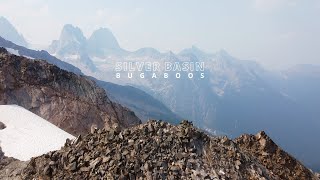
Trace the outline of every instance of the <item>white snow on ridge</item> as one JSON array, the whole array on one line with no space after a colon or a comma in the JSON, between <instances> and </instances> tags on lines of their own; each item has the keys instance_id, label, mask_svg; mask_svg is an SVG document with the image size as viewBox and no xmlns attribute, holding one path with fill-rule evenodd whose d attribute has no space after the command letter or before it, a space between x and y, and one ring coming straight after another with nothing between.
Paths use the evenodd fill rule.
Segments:
<instances>
[{"instance_id":1,"label":"white snow on ridge","mask_svg":"<svg viewBox=\"0 0 320 180\"><path fill-rule=\"evenodd\" d=\"M35 58L28 56L24 56L23 54L23 57L30 59L35 59Z\"/></svg>"},{"instance_id":2,"label":"white snow on ridge","mask_svg":"<svg viewBox=\"0 0 320 180\"><path fill-rule=\"evenodd\" d=\"M20 56L19 52L17 52L19 51L11 48L6 48L6 50L12 54L19 56Z\"/></svg>"},{"instance_id":3,"label":"white snow on ridge","mask_svg":"<svg viewBox=\"0 0 320 180\"><path fill-rule=\"evenodd\" d=\"M44 119L21 107L16 105L0 105L0 121L5 124L6 128L1 130L0 131L0 145L2 149L6 156L15 158L24 161L28 160L32 157L38 156L51 151L60 149L64 144L67 138L71 139L75 138L73 136L62 130L57 127Z\"/></svg>"},{"instance_id":4,"label":"white snow on ridge","mask_svg":"<svg viewBox=\"0 0 320 180\"><path fill-rule=\"evenodd\" d=\"M19 56L21 56L19 53L19 51L11 48L6 48L7 51L12 54ZM28 56L26 56L22 55L25 57L30 59L34 59L35 58Z\"/></svg>"}]
</instances>

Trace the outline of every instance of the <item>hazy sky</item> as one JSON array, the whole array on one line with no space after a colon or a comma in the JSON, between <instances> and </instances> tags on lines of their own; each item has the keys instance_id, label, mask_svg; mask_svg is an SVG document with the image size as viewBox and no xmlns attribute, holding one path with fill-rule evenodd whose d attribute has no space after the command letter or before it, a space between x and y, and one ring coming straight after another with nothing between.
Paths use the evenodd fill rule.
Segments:
<instances>
[{"instance_id":1,"label":"hazy sky","mask_svg":"<svg viewBox=\"0 0 320 180\"><path fill-rule=\"evenodd\" d=\"M224 49L234 56L243 59L255 60L268 67L281 68L300 63L307 63L320 64L320 0L156 0L116 0L112 1L106 0L46 0L0 0L0 16L6 17L31 44L38 44L45 45L50 44L53 39L57 39L64 24L69 23L80 27L87 37L96 29L100 27L107 27L113 32L122 47L129 50L135 50L142 47L153 47L162 51L170 50L177 52L185 48L195 45L208 52L214 52L220 49Z\"/></svg>"}]
</instances>

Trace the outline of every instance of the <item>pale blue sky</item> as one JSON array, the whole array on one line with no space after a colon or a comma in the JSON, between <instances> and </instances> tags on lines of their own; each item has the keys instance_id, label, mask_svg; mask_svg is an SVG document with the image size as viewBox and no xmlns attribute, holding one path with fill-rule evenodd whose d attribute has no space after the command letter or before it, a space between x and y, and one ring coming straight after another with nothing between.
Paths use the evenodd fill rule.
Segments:
<instances>
[{"instance_id":1,"label":"pale blue sky","mask_svg":"<svg viewBox=\"0 0 320 180\"><path fill-rule=\"evenodd\" d=\"M65 1L51 0L0 0L0 14L8 19L26 38L30 43L45 45L50 43L53 39L57 39L64 24L69 23L80 27L86 36L90 35L94 29L101 27L110 28L123 48L130 50L135 50L142 47L153 47L162 51L172 50L176 52L194 45L208 52L214 52L220 49L224 49L238 58L256 60L267 67L282 68L301 63L320 64L320 0L156 0L119 0L115 1L101 0L90 1L86 0L69 0Z\"/></svg>"}]
</instances>

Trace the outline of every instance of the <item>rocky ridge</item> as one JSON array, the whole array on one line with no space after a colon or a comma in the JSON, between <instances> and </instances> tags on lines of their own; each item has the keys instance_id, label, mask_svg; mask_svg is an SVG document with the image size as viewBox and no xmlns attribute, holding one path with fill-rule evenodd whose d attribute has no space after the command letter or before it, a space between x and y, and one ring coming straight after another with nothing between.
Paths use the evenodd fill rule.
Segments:
<instances>
[{"instance_id":1,"label":"rocky ridge","mask_svg":"<svg viewBox=\"0 0 320 180\"><path fill-rule=\"evenodd\" d=\"M255 135L249 135L245 134L235 139L235 141L243 151L247 152L251 154L257 158L262 164L280 177L280 179L292 179L293 177L301 179L312 179L312 174L304 172L306 168L298 161L290 155L277 146L263 131Z\"/></svg>"},{"instance_id":2,"label":"rocky ridge","mask_svg":"<svg viewBox=\"0 0 320 180\"><path fill-rule=\"evenodd\" d=\"M184 121L177 127L161 121L148 121L147 123L123 130L116 128L92 129L91 133L83 136L79 136L75 141L67 141L61 150L48 153L39 157L34 158L28 163L27 167L22 170L21 177L25 179L141 179L301 179L318 179L315 175L296 160L278 147L271 139L262 132L254 136L243 136L233 141L225 137L212 137L192 126L190 122ZM264 150L260 148L254 148L261 146L261 142L269 149L276 150L273 155L271 151L267 151L272 158L269 160L261 158ZM284 161L287 163L279 163L276 159Z\"/></svg>"},{"instance_id":3,"label":"rocky ridge","mask_svg":"<svg viewBox=\"0 0 320 180\"><path fill-rule=\"evenodd\" d=\"M48 63L53 64L64 70L71 72L72 72L79 75L83 75L83 74L80 69L57 58L51 55L46 51L42 50L41 51L29 49L25 47L17 45L12 42L7 40L0 36L0 47L9 48L18 52L19 55L35 59L42 59L47 61Z\"/></svg>"},{"instance_id":4,"label":"rocky ridge","mask_svg":"<svg viewBox=\"0 0 320 180\"><path fill-rule=\"evenodd\" d=\"M0 179L20 179L21 177L21 173L22 169L26 167L28 163L29 162L26 162L20 161L14 158L5 156L6 155L2 152L2 148L0 146Z\"/></svg>"},{"instance_id":5,"label":"rocky ridge","mask_svg":"<svg viewBox=\"0 0 320 180\"><path fill-rule=\"evenodd\" d=\"M42 60L33 60L23 57L10 54L4 48L0 48L0 104L17 104L29 110L59 127L64 130L74 135L89 133L91 127L95 127L102 128L106 126L111 126L115 124L122 128L127 127L141 123L140 119L130 110L118 104L111 101L106 94L105 90L97 86L95 82L86 77L77 75L66 71L59 68Z\"/></svg>"}]
</instances>

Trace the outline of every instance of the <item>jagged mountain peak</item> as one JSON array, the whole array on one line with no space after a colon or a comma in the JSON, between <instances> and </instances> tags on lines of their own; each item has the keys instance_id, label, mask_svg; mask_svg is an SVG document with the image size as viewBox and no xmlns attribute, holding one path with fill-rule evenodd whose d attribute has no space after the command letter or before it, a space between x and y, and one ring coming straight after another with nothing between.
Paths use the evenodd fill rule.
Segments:
<instances>
[{"instance_id":1,"label":"jagged mountain peak","mask_svg":"<svg viewBox=\"0 0 320 180\"><path fill-rule=\"evenodd\" d=\"M59 55L70 54L79 54L79 52L81 52L85 50L86 43L86 39L83 34L80 28L74 26L70 24L66 24L63 28L60 35L59 40L54 40L48 49L50 53Z\"/></svg>"},{"instance_id":2,"label":"jagged mountain peak","mask_svg":"<svg viewBox=\"0 0 320 180\"><path fill-rule=\"evenodd\" d=\"M86 43L86 39L82 32L80 28L72 25L70 24L66 24L63 28L60 37L60 41L68 41L70 44L70 42L74 42L78 43L82 45L85 43Z\"/></svg>"},{"instance_id":3,"label":"jagged mountain peak","mask_svg":"<svg viewBox=\"0 0 320 180\"><path fill-rule=\"evenodd\" d=\"M190 48L184 49L178 54L181 55L193 55L197 57L198 59L202 59L206 57L207 55L208 57L208 54L196 46L194 45Z\"/></svg>"},{"instance_id":4,"label":"jagged mountain peak","mask_svg":"<svg viewBox=\"0 0 320 180\"><path fill-rule=\"evenodd\" d=\"M1 16L0 17L0 36L1 36L6 39L15 43L16 44L27 47L28 45L28 44L24 38L16 29L5 17Z\"/></svg>"},{"instance_id":5,"label":"jagged mountain peak","mask_svg":"<svg viewBox=\"0 0 320 180\"><path fill-rule=\"evenodd\" d=\"M119 44L116 38L111 31L107 28L98 28L100 29L94 31L88 40L88 47L87 45L88 53L92 56L94 56L103 57L110 54L120 54L126 51L120 48Z\"/></svg>"},{"instance_id":6,"label":"jagged mountain peak","mask_svg":"<svg viewBox=\"0 0 320 180\"><path fill-rule=\"evenodd\" d=\"M134 52L132 52L136 55L141 56L157 56L161 54L157 49L150 47L144 47L146 48L141 48Z\"/></svg>"},{"instance_id":7,"label":"jagged mountain peak","mask_svg":"<svg viewBox=\"0 0 320 180\"><path fill-rule=\"evenodd\" d=\"M63 28L63 29L67 30L70 29L68 30L79 29L80 31L80 28L71 24L65 24Z\"/></svg>"},{"instance_id":8,"label":"jagged mountain peak","mask_svg":"<svg viewBox=\"0 0 320 180\"><path fill-rule=\"evenodd\" d=\"M89 41L93 40L97 42L100 42L102 47L109 48L120 48L120 47L117 40L111 31L107 28L99 28L98 30L94 31L92 35L90 36Z\"/></svg>"},{"instance_id":9,"label":"jagged mountain peak","mask_svg":"<svg viewBox=\"0 0 320 180\"><path fill-rule=\"evenodd\" d=\"M50 46L49 45L48 51L55 56L62 59L67 62L80 68L94 72L97 70L95 66L87 53L87 40L83 34L80 28L72 25L70 24L65 24L61 32L59 40L54 40Z\"/></svg>"},{"instance_id":10,"label":"jagged mountain peak","mask_svg":"<svg viewBox=\"0 0 320 180\"><path fill-rule=\"evenodd\" d=\"M172 61L180 61L178 57L177 56L173 51L170 50L168 51L165 53L164 52L164 56L165 56L167 60Z\"/></svg>"},{"instance_id":11,"label":"jagged mountain peak","mask_svg":"<svg viewBox=\"0 0 320 180\"><path fill-rule=\"evenodd\" d=\"M229 52L226 51L228 50L222 49L221 49L215 53L215 55L220 57L231 58L232 57Z\"/></svg>"}]
</instances>

